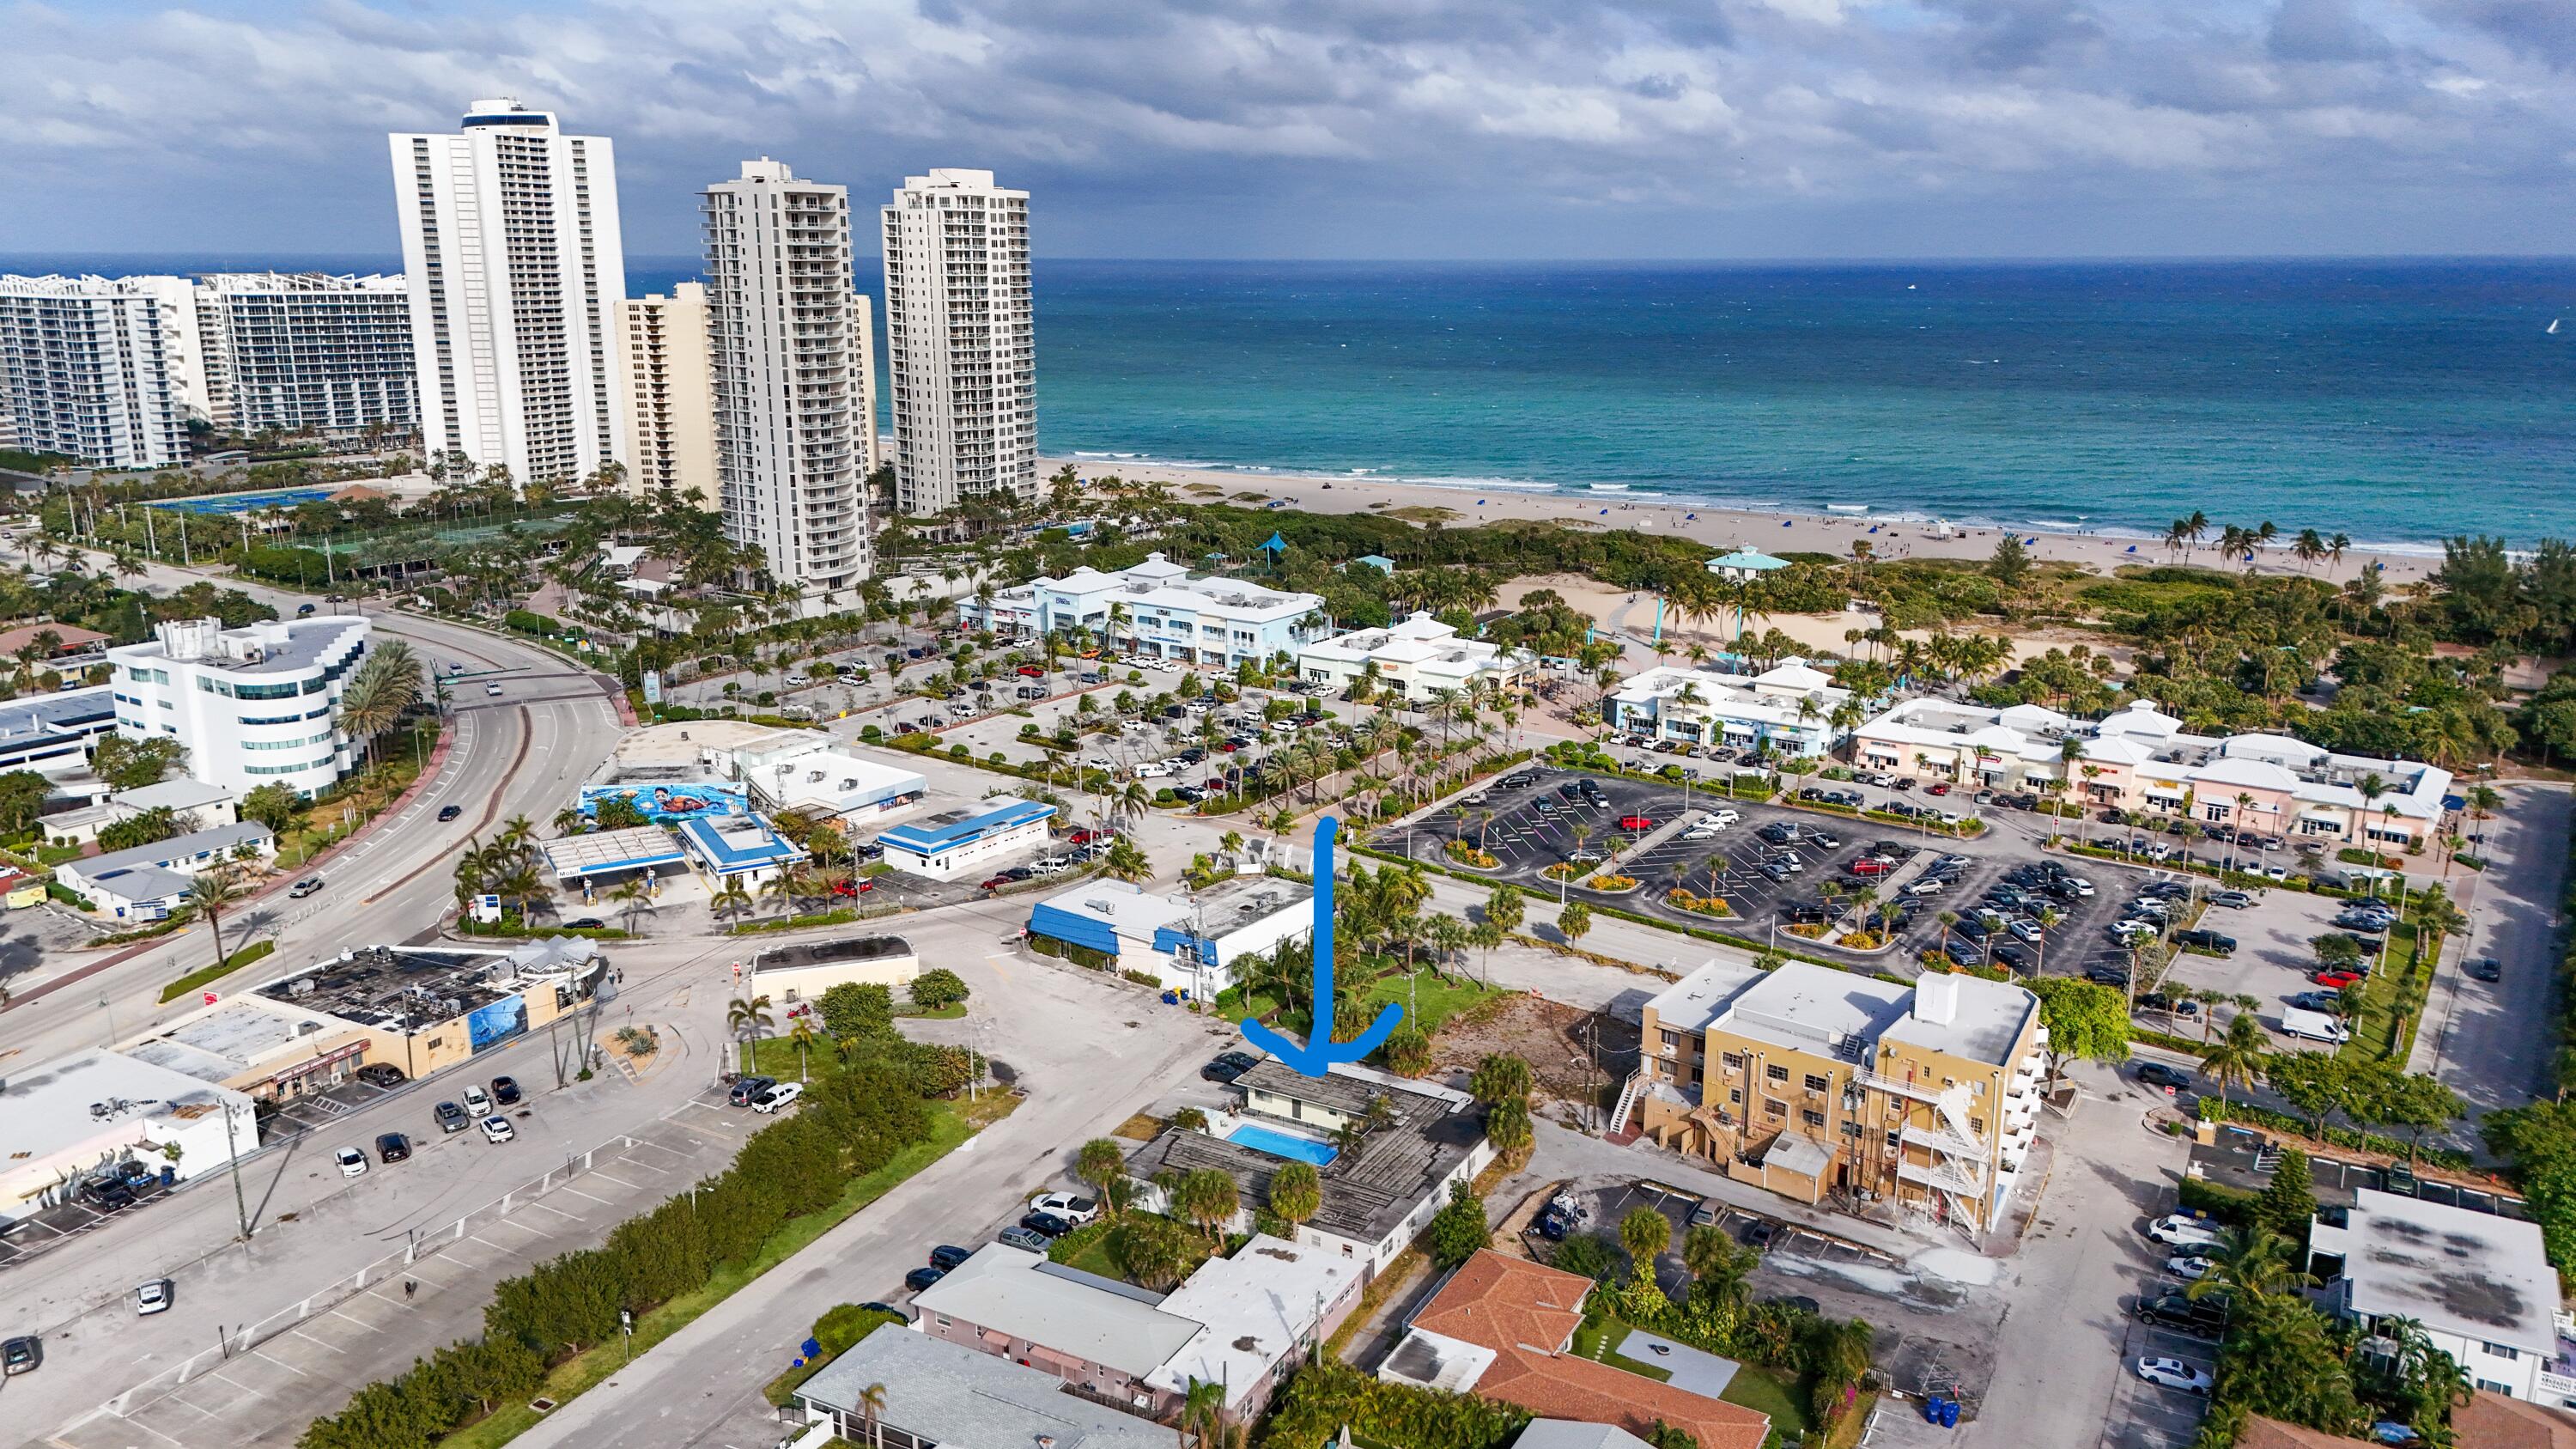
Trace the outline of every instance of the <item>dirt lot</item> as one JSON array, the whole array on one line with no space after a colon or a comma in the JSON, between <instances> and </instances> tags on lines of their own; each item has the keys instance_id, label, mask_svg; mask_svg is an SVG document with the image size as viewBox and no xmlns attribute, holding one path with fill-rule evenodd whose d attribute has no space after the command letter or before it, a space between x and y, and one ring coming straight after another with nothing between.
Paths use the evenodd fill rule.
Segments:
<instances>
[{"instance_id":1,"label":"dirt lot","mask_svg":"<svg viewBox=\"0 0 2576 1449\"><path fill-rule=\"evenodd\" d=\"M1464 1013L1446 1026L1434 1042L1435 1072L1470 1072L1487 1053L1515 1053L1531 1064L1541 1094L1563 1101L1580 1102L1621 1081L1638 1048L1638 1026L1600 1013L1586 1012L1564 1004L1525 995L1510 998L1489 1010ZM1587 1074L1584 1055L1588 1037L1597 1031L1598 1066Z\"/></svg>"}]
</instances>

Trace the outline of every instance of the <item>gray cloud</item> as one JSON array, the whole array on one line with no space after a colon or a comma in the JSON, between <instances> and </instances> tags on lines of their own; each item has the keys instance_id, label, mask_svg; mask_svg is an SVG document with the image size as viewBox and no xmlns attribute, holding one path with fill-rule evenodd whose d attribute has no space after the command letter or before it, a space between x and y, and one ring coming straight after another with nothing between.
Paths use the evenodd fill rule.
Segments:
<instances>
[{"instance_id":1,"label":"gray cloud","mask_svg":"<svg viewBox=\"0 0 2576 1449\"><path fill-rule=\"evenodd\" d=\"M203 1L157 14L17 5L0 74L14 100L0 121L0 250L388 249L392 234L382 132L448 126L469 97L513 93L617 140L630 250L692 250L695 191L750 153L779 156L870 201L927 165L986 165L1039 194L1039 243L1059 255L1525 255L2193 251L2565 250L2576 125L2576 5L2564 0L2184 0L2116 6L2085 0L926 0L795 0L758 9L720 0L560 0L558 7L330 0L302 9Z\"/></svg>"}]
</instances>

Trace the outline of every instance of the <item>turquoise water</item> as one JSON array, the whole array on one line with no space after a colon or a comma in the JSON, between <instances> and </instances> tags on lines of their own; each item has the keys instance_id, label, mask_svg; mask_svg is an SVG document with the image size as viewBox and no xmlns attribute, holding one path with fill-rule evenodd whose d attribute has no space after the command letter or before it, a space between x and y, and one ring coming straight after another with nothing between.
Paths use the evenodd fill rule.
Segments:
<instances>
[{"instance_id":1,"label":"turquoise water","mask_svg":"<svg viewBox=\"0 0 2576 1449\"><path fill-rule=\"evenodd\" d=\"M325 488L300 488L233 494L220 497L159 502L148 505L160 509L189 512L193 514L228 516L276 507L289 507L328 499L334 490Z\"/></svg>"},{"instance_id":2,"label":"turquoise water","mask_svg":"<svg viewBox=\"0 0 2576 1449\"><path fill-rule=\"evenodd\" d=\"M1246 1123L1235 1127L1226 1134L1226 1140L1272 1155L1302 1161L1320 1167L1334 1160L1339 1150L1326 1143Z\"/></svg>"},{"instance_id":3,"label":"turquoise water","mask_svg":"<svg viewBox=\"0 0 2576 1449\"><path fill-rule=\"evenodd\" d=\"M2446 535L2576 536L2576 260L1811 266L1529 266L1075 261L1041 259L1037 267L1040 446L1103 473L1130 459L1564 491L1602 482L1696 501L2152 534L2195 508L2218 522L2342 531L2360 543L2424 547ZM0 257L0 269L135 271L245 265L256 259ZM696 275L693 258L629 258L630 294ZM371 271L399 263L364 257L269 261Z\"/></svg>"}]
</instances>

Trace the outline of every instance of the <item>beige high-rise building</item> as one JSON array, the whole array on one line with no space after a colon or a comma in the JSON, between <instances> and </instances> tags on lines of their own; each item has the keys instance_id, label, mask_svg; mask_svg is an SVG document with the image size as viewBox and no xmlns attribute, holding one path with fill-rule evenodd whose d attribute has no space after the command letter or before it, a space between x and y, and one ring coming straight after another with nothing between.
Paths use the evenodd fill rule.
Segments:
<instances>
[{"instance_id":1,"label":"beige high-rise building","mask_svg":"<svg viewBox=\"0 0 2576 1449\"><path fill-rule=\"evenodd\" d=\"M873 410L866 310L854 290L847 188L798 179L785 164L764 158L742 163L739 177L704 192L709 345L714 391L717 465L727 537L738 545L759 548L773 580L811 595L847 588L869 577L870 557L865 491Z\"/></svg>"},{"instance_id":2,"label":"beige high-rise building","mask_svg":"<svg viewBox=\"0 0 2576 1449\"><path fill-rule=\"evenodd\" d=\"M696 489L699 506L713 511L722 505L717 466L711 362L709 354L706 289L703 283L681 282L672 291L619 302L620 329L624 339L625 391L631 438L627 491L648 498L665 490L682 497Z\"/></svg>"},{"instance_id":3,"label":"beige high-rise building","mask_svg":"<svg viewBox=\"0 0 2576 1449\"><path fill-rule=\"evenodd\" d=\"M423 444L432 457L458 451L477 466L507 465L518 482L573 483L616 457L626 437L616 302L626 296L613 150L608 138L563 133L552 113L528 109L506 97L474 101L456 133L397 133L388 137L410 306Z\"/></svg>"},{"instance_id":4,"label":"beige high-rise building","mask_svg":"<svg viewBox=\"0 0 2576 1449\"><path fill-rule=\"evenodd\" d=\"M979 492L1033 496L1037 484L1033 313L1029 258L1027 192L999 189L988 170L939 169L909 178L882 213L893 454L898 509L912 517L940 512Z\"/></svg>"}]
</instances>

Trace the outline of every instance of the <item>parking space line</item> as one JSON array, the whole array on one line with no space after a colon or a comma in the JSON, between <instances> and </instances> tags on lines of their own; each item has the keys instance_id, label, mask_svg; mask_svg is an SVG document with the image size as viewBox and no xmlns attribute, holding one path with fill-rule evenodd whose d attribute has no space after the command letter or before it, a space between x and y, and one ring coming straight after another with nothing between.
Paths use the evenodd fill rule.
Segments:
<instances>
[{"instance_id":1,"label":"parking space line","mask_svg":"<svg viewBox=\"0 0 2576 1449\"><path fill-rule=\"evenodd\" d=\"M338 1317L370 1333L382 1333L386 1330L335 1308L325 1310L332 1316ZM371 1288L367 1291L391 1303L395 1301Z\"/></svg>"},{"instance_id":2,"label":"parking space line","mask_svg":"<svg viewBox=\"0 0 2576 1449\"><path fill-rule=\"evenodd\" d=\"M249 1387L231 1378L220 1370L210 1370L205 1377L218 1380L252 1397L264 1400L270 1396L261 1391ZM209 1411L209 1418L213 1416Z\"/></svg>"},{"instance_id":3,"label":"parking space line","mask_svg":"<svg viewBox=\"0 0 2576 1449\"><path fill-rule=\"evenodd\" d=\"M345 1354L345 1350L330 1344L326 1341L305 1333L299 1328L290 1328L288 1332L337 1355Z\"/></svg>"},{"instance_id":4,"label":"parking space line","mask_svg":"<svg viewBox=\"0 0 2576 1449\"><path fill-rule=\"evenodd\" d=\"M184 1441L160 1431L138 1418L127 1416L120 1416L121 1421L142 1429L146 1432L175 1446L180 1446L184 1449ZM193 1409L209 1418L214 1416L194 1405L179 1401L186 1407Z\"/></svg>"},{"instance_id":5,"label":"parking space line","mask_svg":"<svg viewBox=\"0 0 2576 1449\"><path fill-rule=\"evenodd\" d=\"M254 1348L249 1352L253 1355L302 1377L312 1376L306 1371L266 1353L263 1349Z\"/></svg>"},{"instance_id":6,"label":"parking space line","mask_svg":"<svg viewBox=\"0 0 2576 1449\"><path fill-rule=\"evenodd\" d=\"M531 1202L524 1205L532 1209L541 1210L570 1221L577 1222L587 1221L582 1215L563 1211L543 1202Z\"/></svg>"},{"instance_id":7,"label":"parking space line","mask_svg":"<svg viewBox=\"0 0 2576 1449\"><path fill-rule=\"evenodd\" d=\"M509 1254L511 1250L482 1237L478 1232L466 1235L468 1240L479 1243L505 1255Z\"/></svg>"},{"instance_id":8,"label":"parking space line","mask_svg":"<svg viewBox=\"0 0 2576 1449\"><path fill-rule=\"evenodd\" d=\"M567 1186L558 1190L572 1196L580 1197L603 1206L615 1206L610 1200L604 1199L572 1187ZM608 1174L596 1172L592 1175L607 1177ZM610 1177L611 1182L617 1180Z\"/></svg>"},{"instance_id":9,"label":"parking space line","mask_svg":"<svg viewBox=\"0 0 2576 1449\"><path fill-rule=\"evenodd\" d=\"M591 1175L601 1178L633 1191L641 1191L643 1187L639 1183L628 1182L600 1169L594 1168ZM606 1201L593 1197L593 1201ZM566 1191L576 1191L578 1190L566 1188ZM588 1197L589 1194L576 1194Z\"/></svg>"}]
</instances>

